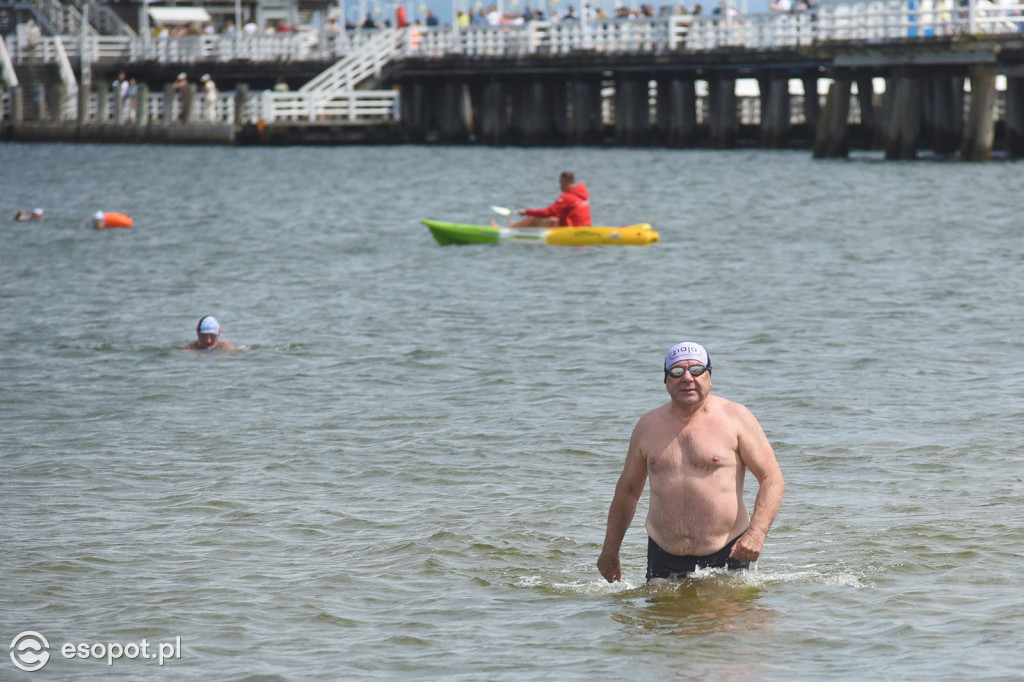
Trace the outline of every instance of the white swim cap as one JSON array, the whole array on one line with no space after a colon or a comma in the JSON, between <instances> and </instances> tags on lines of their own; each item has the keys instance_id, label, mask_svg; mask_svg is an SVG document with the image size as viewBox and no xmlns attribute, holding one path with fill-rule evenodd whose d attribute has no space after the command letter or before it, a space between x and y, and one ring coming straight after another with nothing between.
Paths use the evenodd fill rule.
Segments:
<instances>
[{"instance_id":1,"label":"white swim cap","mask_svg":"<svg viewBox=\"0 0 1024 682\"><path fill-rule=\"evenodd\" d=\"M668 369L677 363L686 360L694 360L699 362L710 369L710 362L708 353L703 346L694 342L683 342L673 346L666 354L665 359L664 369Z\"/></svg>"},{"instance_id":2,"label":"white swim cap","mask_svg":"<svg viewBox=\"0 0 1024 682\"><path fill-rule=\"evenodd\" d=\"M198 332L202 334L220 334L220 325L216 318L212 316L205 316L200 322Z\"/></svg>"},{"instance_id":3,"label":"white swim cap","mask_svg":"<svg viewBox=\"0 0 1024 682\"><path fill-rule=\"evenodd\" d=\"M44 213L44 209L40 208L35 208L32 212L33 215L42 216Z\"/></svg>"},{"instance_id":4,"label":"white swim cap","mask_svg":"<svg viewBox=\"0 0 1024 682\"><path fill-rule=\"evenodd\" d=\"M93 220L104 220L105 218L105 213L102 211L97 211L93 216Z\"/></svg>"}]
</instances>

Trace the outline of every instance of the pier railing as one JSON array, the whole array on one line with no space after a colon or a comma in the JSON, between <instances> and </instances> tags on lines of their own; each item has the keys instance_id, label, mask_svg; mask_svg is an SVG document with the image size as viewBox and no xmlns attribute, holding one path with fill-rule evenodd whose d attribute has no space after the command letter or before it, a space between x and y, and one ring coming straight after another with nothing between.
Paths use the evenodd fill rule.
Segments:
<instances>
[{"instance_id":1,"label":"pier railing","mask_svg":"<svg viewBox=\"0 0 1024 682\"><path fill-rule=\"evenodd\" d=\"M548 22L532 21L519 25L456 27L407 27L402 30L402 54L429 57L458 54L475 57L562 54L573 52L626 53L696 52L725 47L768 49L838 41L901 41L938 36L1017 33L1024 27L1024 7L1015 0L918 0L825 1L813 11L740 15L673 15L665 17ZM85 36L89 57L98 61L185 63L201 61L291 61L340 59L367 42L383 42L380 36L392 30L357 30L335 33L309 31L290 34L245 36L212 35L156 38L145 36ZM53 37L45 37L31 49L20 37L11 48L13 62L55 60ZM79 35L61 35L72 57L83 41Z\"/></svg>"}]
</instances>

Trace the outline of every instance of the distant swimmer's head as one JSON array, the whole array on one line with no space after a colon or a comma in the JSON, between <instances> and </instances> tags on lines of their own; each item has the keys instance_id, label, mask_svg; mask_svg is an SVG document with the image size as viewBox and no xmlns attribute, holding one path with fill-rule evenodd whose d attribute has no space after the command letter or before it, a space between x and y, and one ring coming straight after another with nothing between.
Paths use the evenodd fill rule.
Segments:
<instances>
[{"instance_id":1,"label":"distant swimmer's head","mask_svg":"<svg viewBox=\"0 0 1024 682\"><path fill-rule=\"evenodd\" d=\"M100 221L105 220L105 213L102 211L97 211L97 212L93 214L93 220L96 221Z\"/></svg>"},{"instance_id":2,"label":"distant swimmer's head","mask_svg":"<svg viewBox=\"0 0 1024 682\"><path fill-rule=\"evenodd\" d=\"M42 217L44 213L44 209L40 208L36 208L32 211L32 215L35 217Z\"/></svg>"},{"instance_id":3,"label":"distant swimmer's head","mask_svg":"<svg viewBox=\"0 0 1024 682\"><path fill-rule=\"evenodd\" d=\"M698 362L705 366L710 373L711 369L711 362L708 353L704 347L694 342L683 342L677 344L670 348L665 357L664 368L666 372L673 366L678 363L683 361L690 360Z\"/></svg>"},{"instance_id":4,"label":"distant swimmer's head","mask_svg":"<svg viewBox=\"0 0 1024 682\"><path fill-rule=\"evenodd\" d=\"M207 334L220 335L220 326L218 320L212 316L203 316L200 320L197 326L197 334Z\"/></svg>"}]
</instances>

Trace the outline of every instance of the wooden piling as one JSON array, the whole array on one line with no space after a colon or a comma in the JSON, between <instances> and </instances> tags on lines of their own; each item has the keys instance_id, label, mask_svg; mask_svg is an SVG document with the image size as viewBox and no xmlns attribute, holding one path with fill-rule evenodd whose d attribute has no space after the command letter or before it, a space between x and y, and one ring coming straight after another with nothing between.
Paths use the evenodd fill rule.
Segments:
<instances>
[{"instance_id":1,"label":"wooden piling","mask_svg":"<svg viewBox=\"0 0 1024 682\"><path fill-rule=\"evenodd\" d=\"M886 92L886 98L892 98L885 133L885 157L889 160L904 160L915 159L917 155L917 141L920 130L921 110L921 83L920 78L903 74L890 79Z\"/></svg>"},{"instance_id":2,"label":"wooden piling","mask_svg":"<svg viewBox=\"0 0 1024 682\"><path fill-rule=\"evenodd\" d=\"M450 80L443 83L440 87L439 97L435 100L437 106L436 117L438 122L437 129L437 135L440 142L465 142L467 138L466 124L462 117L463 111L462 100L462 82Z\"/></svg>"},{"instance_id":3,"label":"wooden piling","mask_svg":"<svg viewBox=\"0 0 1024 682\"><path fill-rule=\"evenodd\" d=\"M656 124L659 140L662 144L672 147L681 147L693 144L696 131L696 103L695 82L691 79L676 77L658 79L657 92Z\"/></svg>"},{"instance_id":4,"label":"wooden piling","mask_svg":"<svg viewBox=\"0 0 1024 682\"><path fill-rule=\"evenodd\" d=\"M493 80L484 85L480 113L480 136L485 144L498 145L506 144L509 127L509 111L506 91L503 83L498 80Z\"/></svg>"},{"instance_id":5,"label":"wooden piling","mask_svg":"<svg viewBox=\"0 0 1024 682\"><path fill-rule=\"evenodd\" d=\"M21 86L11 88L9 92L10 98L10 123L16 126L20 124L24 121L24 90Z\"/></svg>"},{"instance_id":6,"label":"wooden piling","mask_svg":"<svg viewBox=\"0 0 1024 682\"><path fill-rule=\"evenodd\" d=\"M929 78L926 82L929 96L925 101L928 106L925 125L934 153L942 155L951 155L956 153L959 148L963 132L964 78L944 74Z\"/></svg>"},{"instance_id":7,"label":"wooden piling","mask_svg":"<svg viewBox=\"0 0 1024 682\"><path fill-rule=\"evenodd\" d=\"M857 99L860 111L861 122L860 127L861 131L860 139L870 147L875 137L878 124L874 98L874 85L871 76L858 76L855 81L857 85Z\"/></svg>"},{"instance_id":8,"label":"wooden piling","mask_svg":"<svg viewBox=\"0 0 1024 682\"><path fill-rule=\"evenodd\" d=\"M181 122L188 124L195 123L197 112L194 104L196 99L197 87L195 84L191 83L180 90L181 108Z\"/></svg>"},{"instance_id":9,"label":"wooden piling","mask_svg":"<svg viewBox=\"0 0 1024 682\"><path fill-rule=\"evenodd\" d=\"M246 114L245 110L250 90L249 83L238 83L235 87L235 124L240 125L244 123ZM139 104L138 121L145 120L144 116L145 112L141 108L146 98L143 91L144 85L139 85Z\"/></svg>"},{"instance_id":10,"label":"wooden piling","mask_svg":"<svg viewBox=\"0 0 1024 682\"><path fill-rule=\"evenodd\" d=\"M600 82L596 80L577 80L570 83L569 108L569 143L581 145L595 144L601 141L603 134L603 126L601 112L601 103Z\"/></svg>"},{"instance_id":11,"label":"wooden piling","mask_svg":"<svg viewBox=\"0 0 1024 682\"><path fill-rule=\"evenodd\" d=\"M806 123L807 137L808 141L813 142L816 138L819 123L821 114L821 109L818 91L818 79L816 75L802 78L804 90L803 112Z\"/></svg>"},{"instance_id":12,"label":"wooden piling","mask_svg":"<svg viewBox=\"0 0 1024 682\"><path fill-rule=\"evenodd\" d=\"M109 107L109 99L107 96L107 90L103 87L94 88L94 91L97 97L96 119L92 122L98 124L103 124L107 123Z\"/></svg>"},{"instance_id":13,"label":"wooden piling","mask_svg":"<svg viewBox=\"0 0 1024 682\"><path fill-rule=\"evenodd\" d=\"M790 107L791 105L787 74L772 72L758 79L760 91L760 114L761 118L759 139L761 147L777 148L787 146L789 142L791 123Z\"/></svg>"},{"instance_id":14,"label":"wooden piling","mask_svg":"<svg viewBox=\"0 0 1024 682\"><path fill-rule=\"evenodd\" d=\"M163 89L164 94L163 125L168 126L174 123L174 104L176 96L176 91L172 84L166 84Z\"/></svg>"},{"instance_id":15,"label":"wooden piling","mask_svg":"<svg viewBox=\"0 0 1024 682\"><path fill-rule=\"evenodd\" d=\"M849 150L849 129L848 122L852 84L852 80L848 77L837 77L831 85L824 110L821 114L815 134L813 158L842 158L848 156Z\"/></svg>"},{"instance_id":16,"label":"wooden piling","mask_svg":"<svg viewBox=\"0 0 1024 682\"><path fill-rule=\"evenodd\" d=\"M1024 77L1008 77L1006 93L1006 121L1005 146L1010 157L1016 159L1024 157Z\"/></svg>"},{"instance_id":17,"label":"wooden piling","mask_svg":"<svg viewBox=\"0 0 1024 682\"><path fill-rule=\"evenodd\" d=\"M991 158L995 127L994 108L996 100L995 73L990 69L983 67L973 67L970 75L971 89L968 116L960 148L961 159L967 161L983 161Z\"/></svg>"},{"instance_id":18,"label":"wooden piling","mask_svg":"<svg viewBox=\"0 0 1024 682\"><path fill-rule=\"evenodd\" d=\"M538 80L519 83L517 95L513 99L513 121L514 135L519 143L530 146L549 144L552 118L550 114L551 103L546 82Z\"/></svg>"},{"instance_id":19,"label":"wooden piling","mask_svg":"<svg viewBox=\"0 0 1024 682\"><path fill-rule=\"evenodd\" d=\"M617 144L628 146L640 146L649 144L651 133L649 79L632 77L617 80L615 90L615 139Z\"/></svg>"},{"instance_id":20,"label":"wooden piling","mask_svg":"<svg viewBox=\"0 0 1024 682\"><path fill-rule=\"evenodd\" d=\"M708 80L710 102L708 127L711 143L715 148L726 149L735 147L739 126L735 88L735 77L723 75L719 75Z\"/></svg>"}]
</instances>

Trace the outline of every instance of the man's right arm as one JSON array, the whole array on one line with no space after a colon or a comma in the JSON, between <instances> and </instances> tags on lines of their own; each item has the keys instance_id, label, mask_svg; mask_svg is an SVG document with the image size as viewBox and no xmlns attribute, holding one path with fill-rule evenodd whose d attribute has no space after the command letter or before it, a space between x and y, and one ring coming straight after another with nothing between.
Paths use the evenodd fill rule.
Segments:
<instances>
[{"instance_id":1,"label":"man's right arm","mask_svg":"<svg viewBox=\"0 0 1024 682\"><path fill-rule=\"evenodd\" d=\"M638 424L633 433L623 470L618 480L608 514L605 540L597 565L603 577L609 582L621 581L622 572L619 554L621 544L634 516L637 503L643 491L647 476L647 468L646 461L638 444L640 424Z\"/></svg>"}]
</instances>

